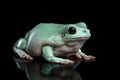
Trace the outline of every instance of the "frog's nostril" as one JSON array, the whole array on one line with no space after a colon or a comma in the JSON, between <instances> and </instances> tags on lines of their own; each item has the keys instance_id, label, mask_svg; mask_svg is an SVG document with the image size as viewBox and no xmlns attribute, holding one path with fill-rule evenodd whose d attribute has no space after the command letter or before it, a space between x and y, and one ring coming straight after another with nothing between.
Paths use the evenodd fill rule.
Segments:
<instances>
[{"instance_id":1,"label":"frog's nostril","mask_svg":"<svg viewBox=\"0 0 120 80\"><path fill-rule=\"evenodd\" d=\"M84 30L82 31L85 33L88 31Z\"/></svg>"}]
</instances>

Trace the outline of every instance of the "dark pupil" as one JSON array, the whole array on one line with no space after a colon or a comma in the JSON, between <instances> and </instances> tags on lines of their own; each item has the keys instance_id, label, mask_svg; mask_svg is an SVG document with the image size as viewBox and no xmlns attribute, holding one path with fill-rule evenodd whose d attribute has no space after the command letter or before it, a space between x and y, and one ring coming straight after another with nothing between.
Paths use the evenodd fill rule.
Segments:
<instances>
[{"instance_id":1,"label":"dark pupil","mask_svg":"<svg viewBox=\"0 0 120 80\"><path fill-rule=\"evenodd\" d=\"M74 27L70 27L68 30L69 33L71 34L75 34L76 33L76 29Z\"/></svg>"}]
</instances>

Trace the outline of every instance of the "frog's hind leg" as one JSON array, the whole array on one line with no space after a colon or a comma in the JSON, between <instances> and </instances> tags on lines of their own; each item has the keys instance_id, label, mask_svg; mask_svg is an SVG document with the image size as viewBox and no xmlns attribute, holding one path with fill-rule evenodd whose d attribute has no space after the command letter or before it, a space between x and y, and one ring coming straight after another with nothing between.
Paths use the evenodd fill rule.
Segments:
<instances>
[{"instance_id":1,"label":"frog's hind leg","mask_svg":"<svg viewBox=\"0 0 120 80\"><path fill-rule=\"evenodd\" d=\"M20 38L15 44L13 48L14 52L18 54L20 58L29 60L33 60L33 58L24 51L26 47L26 40L24 38Z\"/></svg>"}]
</instances>

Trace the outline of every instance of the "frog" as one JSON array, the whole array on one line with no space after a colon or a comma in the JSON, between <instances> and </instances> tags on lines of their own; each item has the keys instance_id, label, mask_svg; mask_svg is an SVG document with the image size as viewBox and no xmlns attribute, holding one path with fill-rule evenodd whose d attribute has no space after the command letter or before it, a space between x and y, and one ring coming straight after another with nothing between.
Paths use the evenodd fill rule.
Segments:
<instances>
[{"instance_id":1,"label":"frog","mask_svg":"<svg viewBox=\"0 0 120 80\"><path fill-rule=\"evenodd\" d=\"M81 50L85 42L90 39L91 35L90 29L88 29L88 27L85 22L76 22L78 23L69 24L51 23L40 23L38 24L33 28L27 32L23 38L19 38L16 42L13 47L13 51L22 59L26 59L30 61L33 61L35 57L43 57L46 61L54 63L65 64L74 64L75 62L74 60L67 58L63 58L65 57L69 57L74 55L75 57L76 58L80 60L85 60L89 61L91 60L95 60L95 56L85 54L82 50Z\"/></svg>"}]
</instances>

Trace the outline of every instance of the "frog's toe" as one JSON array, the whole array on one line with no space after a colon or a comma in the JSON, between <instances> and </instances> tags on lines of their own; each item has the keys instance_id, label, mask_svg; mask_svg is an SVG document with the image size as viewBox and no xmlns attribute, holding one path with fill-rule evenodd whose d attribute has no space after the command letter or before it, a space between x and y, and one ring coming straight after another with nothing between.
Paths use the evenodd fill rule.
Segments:
<instances>
[{"instance_id":1,"label":"frog's toe","mask_svg":"<svg viewBox=\"0 0 120 80\"><path fill-rule=\"evenodd\" d=\"M58 63L62 64L72 64L76 63L72 60L66 59L68 60L65 60L61 62Z\"/></svg>"},{"instance_id":2,"label":"frog's toe","mask_svg":"<svg viewBox=\"0 0 120 80\"><path fill-rule=\"evenodd\" d=\"M19 56L21 59L25 59L27 57L23 54L19 54Z\"/></svg>"},{"instance_id":3,"label":"frog's toe","mask_svg":"<svg viewBox=\"0 0 120 80\"><path fill-rule=\"evenodd\" d=\"M34 60L33 59L32 57L28 55L26 58L27 59L30 61Z\"/></svg>"},{"instance_id":4,"label":"frog's toe","mask_svg":"<svg viewBox=\"0 0 120 80\"><path fill-rule=\"evenodd\" d=\"M96 57L94 56L89 55L88 58L89 56L90 60L95 60Z\"/></svg>"},{"instance_id":5,"label":"frog's toe","mask_svg":"<svg viewBox=\"0 0 120 80\"><path fill-rule=\"evenodd\" d=\"M82 56L77 53L75 55L80 61L82 58Z\"/></svg>"},{"instance_id":6,"label":"frog's toe","mask_svg":"<svg viewBox=\"0 0 120 80\"><path fill-rule=\"evenodd\" d=\"M90 59L88 56L83 58L85 59L83 60L90 61Z\"/></svg>"},{"instance_id":7,"label":"frog's toe","mask_svg":"<svg viewBox=\"0 0 120 80\"><path fill-rule=\"evenodd\" d=\"M96 58L94 56L88 55L90 56L85 56L84 57L83 56L84 60L89 61L94 60Z\"/></svg>"},{"instance_id":8,"label":"frog's toe","mask_svg":"<svg viewBox=\"0 0 120 80\"><path fill-rule=\"evenodd\" d=\"M70 65L71 64L74 64L75 62L71 60L69 60Z\"/></svg>"},{"instance_id":9,"label":"frog's toe","mask_svg":"<svg viewBox=\"0 0 120 80\"><path fill-rule=\"evenodd\" d=\"M25 59L25 56L24 55L20 55L21 60L22 59Z\"/></svg>"},{"instance_id":10,"label":"frog's toe","mask_svg":"<svg viewBox=\"0 0 120 80\"><path fill-rule=\"evenodd\" d=\"M26 54L22 54L20 55L19 55L21 59L26 59L30 61L34 60L33 59L30 55Z\"/></svg>"}]
</instances>

